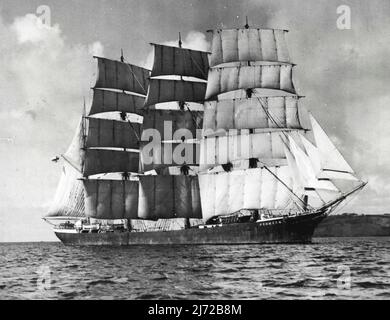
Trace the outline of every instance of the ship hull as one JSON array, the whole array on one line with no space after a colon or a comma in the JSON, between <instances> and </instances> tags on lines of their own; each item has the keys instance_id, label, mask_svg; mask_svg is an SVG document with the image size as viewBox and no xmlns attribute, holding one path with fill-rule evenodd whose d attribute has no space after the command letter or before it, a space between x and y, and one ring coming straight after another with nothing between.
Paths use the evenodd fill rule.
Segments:
<instances>
[{"instance_id":1,"label":"ship hull","mask_svg":"<svg viewBox=\"0 0 390 320\"><path fill-rule=\"evenodd\" d=\"M101 233L73 233L57 231L55 233L58 238L66 245L83 246L117 246L140 245L213 245L236 244L260 244L283 243L311 243L313 233L317 225L326 217L326 213L313 213L304 215L267 221L241 223L237 223L201 228L193 228L181 230L168 231L135 232Z\"/></svg>"}]
</instances>

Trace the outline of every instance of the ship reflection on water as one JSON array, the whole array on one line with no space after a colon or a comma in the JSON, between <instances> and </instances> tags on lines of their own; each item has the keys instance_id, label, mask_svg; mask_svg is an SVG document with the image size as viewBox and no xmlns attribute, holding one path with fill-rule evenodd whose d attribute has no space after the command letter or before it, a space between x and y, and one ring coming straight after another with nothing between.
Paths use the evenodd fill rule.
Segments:
<instances>
[{"instance_id":1,"label":"ship reflection on water","mask_svg":"<svg viewBox=\"0 0 390 320\"><path fill-rule=\"evenodd\" d=\"M0 251L8 263L0 265L0 298L5 299L175 299L371 299L390 299L390 257L388 253L390 248L390 237L381 238L317 238L312 245L189 246L90 247L70 248L59 243L29 244L0 244Z\"/></svg>"}]
</instances>

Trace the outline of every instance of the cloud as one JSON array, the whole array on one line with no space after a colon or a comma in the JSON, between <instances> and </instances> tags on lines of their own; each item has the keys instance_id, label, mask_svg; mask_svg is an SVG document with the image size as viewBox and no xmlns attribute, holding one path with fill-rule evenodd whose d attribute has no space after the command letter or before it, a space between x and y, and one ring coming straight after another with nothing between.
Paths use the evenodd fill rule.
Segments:
<instances>
[{"instance_id":1,"label":"cloud","mask_svg":"<svg viewBox=\"0 0 390 320\"><path fill-rule=\"evenodd\" d=\"M59 25L45 25L39 18L31 14L16 18L9 24L4 23L0 15L0 119L2 124L0 128L0 137L7 138L12 136L13 144L7 143L4 139L0 141L0 165L7 174L2 176L0 187L0 209L9 206L39 207L49 202L53 195L60 168L52 165L48 160L51 156L65 151L72 137L83 106L83 97L88 97L96 75L96 63L91 55L103 55L104 51L103 45L99 42L84 45L70 43L62 33Z\"/></svg>"}]
</instances>

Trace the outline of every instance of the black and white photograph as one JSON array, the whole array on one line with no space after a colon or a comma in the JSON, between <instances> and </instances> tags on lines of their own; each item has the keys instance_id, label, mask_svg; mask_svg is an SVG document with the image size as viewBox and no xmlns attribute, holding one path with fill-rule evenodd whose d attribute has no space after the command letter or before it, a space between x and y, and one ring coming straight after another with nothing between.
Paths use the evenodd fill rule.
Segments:
<instances>
[{"instance_id":1,"label":"black and white photograph","mask_svg":"<svg viewBox=\"0 0 390 320\"><path fill-rule=\"evenodd\" d=\"M0 272L0 300L144 300L143 318L203 318L211 315L235 317L245 316L245 300L390 300L390 0L102 0L0 0ZM186 300L193 301L188 308L173 303Z\"/></svg>"}]
</instances>

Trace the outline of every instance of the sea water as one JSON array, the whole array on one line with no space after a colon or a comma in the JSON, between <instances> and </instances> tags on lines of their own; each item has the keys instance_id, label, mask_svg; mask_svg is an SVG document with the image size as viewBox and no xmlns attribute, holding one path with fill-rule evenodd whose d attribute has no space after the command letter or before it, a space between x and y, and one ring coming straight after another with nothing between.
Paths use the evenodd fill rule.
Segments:
<instances>
[{"instance_id":1,"label":"sea water","mask_svg":"<svg viewBox=\"0 0 390 320\"><path fill-rule=\"evenodd\" d=\"M382 238L316 238L311 245L251 245L163 246L109 247L67 247L60 243L0 243L0 299L390 299L390 237Z\"/></svg>"}]
</instances>

